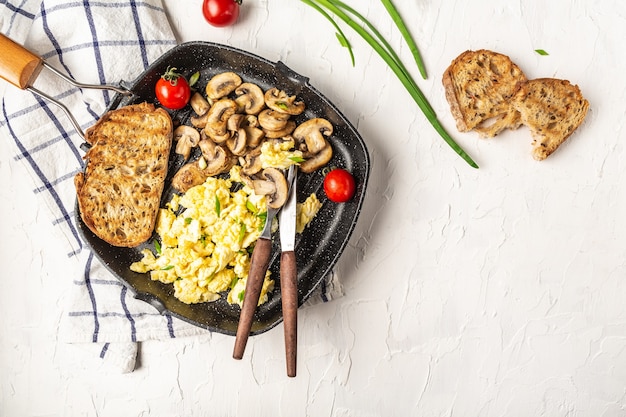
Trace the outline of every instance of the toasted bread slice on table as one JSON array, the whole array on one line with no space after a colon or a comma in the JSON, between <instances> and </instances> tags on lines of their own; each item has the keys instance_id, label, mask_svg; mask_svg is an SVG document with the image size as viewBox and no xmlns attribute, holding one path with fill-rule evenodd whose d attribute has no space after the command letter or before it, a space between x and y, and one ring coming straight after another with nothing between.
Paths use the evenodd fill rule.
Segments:
<instances>
[{"instance_id":1,"label":"toasted bread slice on table","mask_svg":"<svg viewBox=\"0 0 626 417\"><path fill-rule=\"evenodd\" d=\"M521 122L518 114L511 106L511 98L519 88L519 84L528 80L523 72L508 56L488 50L481 49L476 51L467 50L453 60L444 73L442 80L445 91L445 95L456 123L457 129L461 132L476 131L483 137L493 137L506 128L514 129L520 126Z\"/></svg>"},{"instance_id":2,"label":"toasted bread slice on table","mask_svg":"<svg viewBox=\"0 0 626 417\"><path fill-rule=\"evenodd\" d=\"M560 146L583 122L589 107L589 103L583 96L578 86L572 84L566 80L550 78L538 78L523 83L513 98L513 106L520 114L522 123L530 129L533 139L533 158L537 160L544 160Z\"/></svg>"},{"instance_id":3,"label":"toasted bread slice on table","mask_svg":"<svg viewBox=\"0 0 626 417\"><path fill-rule=\"evenodd\" d=\"M169 154L172 143L173 131L172 120L166 111L146 102L125 107L108 112L93 126L86 131L86 141L92 145L85 155L87 162L84 172L77 174L74 179L81 218L90 230L100 238L113 246L128 247L135 247L149 239L152 234L156 220L168 167Z\"/></svg>"}]
</instances>

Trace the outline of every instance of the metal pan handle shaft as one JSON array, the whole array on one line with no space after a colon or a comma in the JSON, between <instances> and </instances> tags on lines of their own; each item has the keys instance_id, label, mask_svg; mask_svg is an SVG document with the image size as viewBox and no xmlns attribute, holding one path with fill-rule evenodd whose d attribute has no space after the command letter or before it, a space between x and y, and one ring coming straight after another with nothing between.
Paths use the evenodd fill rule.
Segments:
<instances>
[{"instance_id":1,"label":"metal pan handle shaft","mask_svg":"<svg viewBox=\"0 0 626 417\"><path fill-rule=\"evenodd\" d=\"M65 105L50 95L32 86L43 67L70 84L79 88L83 88L107 90L112 90L119 94L129 96L133 93L125 88L112 85L102 85L86 84L78 82L72 78L67 76L48 64L40 57L25 48L4 35L0 34L0 73L0 77L17 87L23 90L27 90L53 103L63 110L80 136L85 140L85 135L80 125L71 112Z\"/></svg>"}]
</instances>

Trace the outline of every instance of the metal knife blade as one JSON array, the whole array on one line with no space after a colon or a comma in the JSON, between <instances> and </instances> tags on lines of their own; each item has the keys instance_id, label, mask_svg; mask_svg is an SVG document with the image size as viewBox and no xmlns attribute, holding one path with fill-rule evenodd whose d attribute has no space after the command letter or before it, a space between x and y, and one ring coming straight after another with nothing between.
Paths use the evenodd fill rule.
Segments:
<instances>
[{"instance_id":1,"label":"metal knife blade","mask_svg":"<svg viewBox=\"0 0 626 417\"><path fill-rule=\"evenodd\" d=\"M289 194L288 199L282 208L279 214L280 240L282 252L293 251L295 246L296 224L297 186L297 169L293 164L288 171L287 181L289 185Z\"/></svg>"}]
</instances>

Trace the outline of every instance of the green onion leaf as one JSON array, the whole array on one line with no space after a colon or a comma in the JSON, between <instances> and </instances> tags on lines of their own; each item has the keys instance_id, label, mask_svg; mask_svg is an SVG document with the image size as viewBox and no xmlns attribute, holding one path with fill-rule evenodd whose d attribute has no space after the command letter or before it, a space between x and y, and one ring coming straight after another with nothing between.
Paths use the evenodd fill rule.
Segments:
<instances>
[{"instance_id":1,"label":"green onion leaf","mask_svg":"<svg viewBox=\"0 0 626 417\"><path fill-rule=\"evenodd\" d=\"M534 51L540 55L545 56L549 55L545 50L541 49L537 49Z\"/></svg>"},{"instance_id":2,"label":"green onion leaf","mask_svg":"<svg viewBox=\"0 0 626 417\"><path fill-rule=\"evenodd\" d=\"M249 211L253 213L257 213L257 208L254 206L255 205L248 200L246 202L246 207Z\"/></svg>"},{"instance_id":3,"label":"green onion leaf","mask_svg":"<svg viewBox=\"0 0 626 417\"><path fill-rule=\"evenodd\" d=\"M339 36L345 40L346 44L341 46L343 46L347 48L350 56L353 68L355 65L355 60L354 56L353 51L350 44L347 40L347 38L341 29L334 20L322 7L314 2L318 0L301 0L306 4L317 10L321 14L333 25L336 30L338 34L338 39Z\"/></svg>"},{"instance_id":4,"label":"green onion leaf","mask_svg":"<svg viewBox=\"0 0 626 417\"><path fill-rule=\"evenodd\" d=\"M162 249L160 244L158 240L154 240L155 249L158 255L162 254Z\"/></svg>"},{"instance_id":5,"label":"green onion leaf","mask_svg":"<svg viewBox=\"0 0 626 417\"><path fill-rule=\"evenodd\" d=\"M241 290L243 291L239 292L238 296L238 300L241 302L243 302L245 295L245 290Z\"/></svg>"},{"instance_id":6,"label":"green onion leaf","mask_svg":"<svg viewBox=\"0 0 626 417\"><path fill-rule=\"evenodd\" d=\"M239 243L240 245L243 241L245 237L247 230L246 224L240 221Z\"/></svg>"},{"instance_id":7,"label":"green onion leaf","mask_svg":"<svg viewBox=\"0 0 626 417\"><path fill-rule=\"evenodd\" d=\"M215 195L215 210L217 217L220 217L221 211L221 206L220 201L217 195Z\"/></svg>"},{"instance_id":8,"label":"green onion leaf","mask_svg":"<svg viewBox=\"0 0 626 417\"><path fill-rule=\"evenodd\" d=\"M190 77L189 82L189 86L192 87L196 84L199 79L200 75L200 72L196 72Z\"/></svg>"},{"instance_id":9,"label":"green onion leaf","mask_svg":"<svg viewBox=\"0 0 626 417\"><path fill-rule=\"evenodd\" d=\"M161 269L161 270L165 271L170 270L174 268L174 265L169 265L165 267Z\"/></svg>"},{"instance_id":10,"label":"green onion leaf","mask_svg":"<svg viewBox=\"0 0 626 417\"><path fill-rule=\"evenodd\" d=\"M295 163L301 163L306 161L307 160L299 156L292 156L288 158Z\"/></svg>"},{"instance_id":11,"label":"green onion leaf","mask_svg":"<svg viewBox=\"0 0 626 417\"><path fill-rule=\"evenodd\" d=\"M345 37L344 35L338 32L336 32L336 36L339 42L342 47L348 48L350 47L350 43L349 42Z\"/></svg>"},{"instance_id":12,"label":"green onion leaf","mask_svg":"<svg viewBox=\"0 0 626 417\"><path fill-rule=\"evenodd\" d=\"M190 217L188 217L184 219L186 225L189 225L192 221L193 219Z\"/></svg>"},{"instance_id":13,"label":"green onion leaf","mask_svg":"<svg viewBox=\"0 0 626 417\"><path fill-rule=\"evenodd\" d=\"M427 79L427 76L424 64L420 54L418 48L400 15L390 0L381 0L381 1L399 30L408 46L412 54L417 65L421 75L423 79Z\"/></svg>"},{"instance_id":14,"label":"green onion leaf","mask_svg":"<svg viewBox=\"0 0 626 417\"><path fill-rule=\"evenodd\" d=\"M262 220L262 222L259 226L258 230L261 231L262 231L264 227L267 220L267 212L257 213L257 217Z\"/></svg>"}]
</instances>

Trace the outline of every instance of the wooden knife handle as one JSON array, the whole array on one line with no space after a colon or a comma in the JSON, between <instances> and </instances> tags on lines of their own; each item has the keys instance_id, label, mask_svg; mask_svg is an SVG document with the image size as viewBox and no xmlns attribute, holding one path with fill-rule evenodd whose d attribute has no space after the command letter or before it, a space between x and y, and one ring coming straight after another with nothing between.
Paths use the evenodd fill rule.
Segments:
<instances>
[{"instance_id":1,"label":"wooden knife handle","mask_svg":"<svg viewBox=\"0 0 626 417\"><path fill-rule=\"evenodd\" d=\"M237 329L234 349L233 354L233 358L238 359L242 359L252 324L254 314L258 303L264 280L265 275L268 268L272 245L271 239L264 239L262 238L257 240L252 255L249 274L247 279L243 303Z\"/></svg>"},{"instance_id":2,"label":"wooden knife handle","mask_svg":"<svg viewBox=\"0 0 626 417\"><path fill-rule=\"evenodd\" d=\"M296 377L297 359L297 316L298 302L297 279L297 270L295 254L292 250L281 253L280 272L281 292L284 327L284 332L287 375L290 377Z\"/></svg>"},{"instance_id":3,"label":"wooden knife handle","mask_svg":"<svg viewBox=\"0 0 626 417\"><path fill-rule=\"evenodd\" d=\"M4 35L0 33L0 78L5 80L21 89L24 89L30 86L38 75L43 65L43 59L29 51Z\"/></svg>"}]
</instances>

